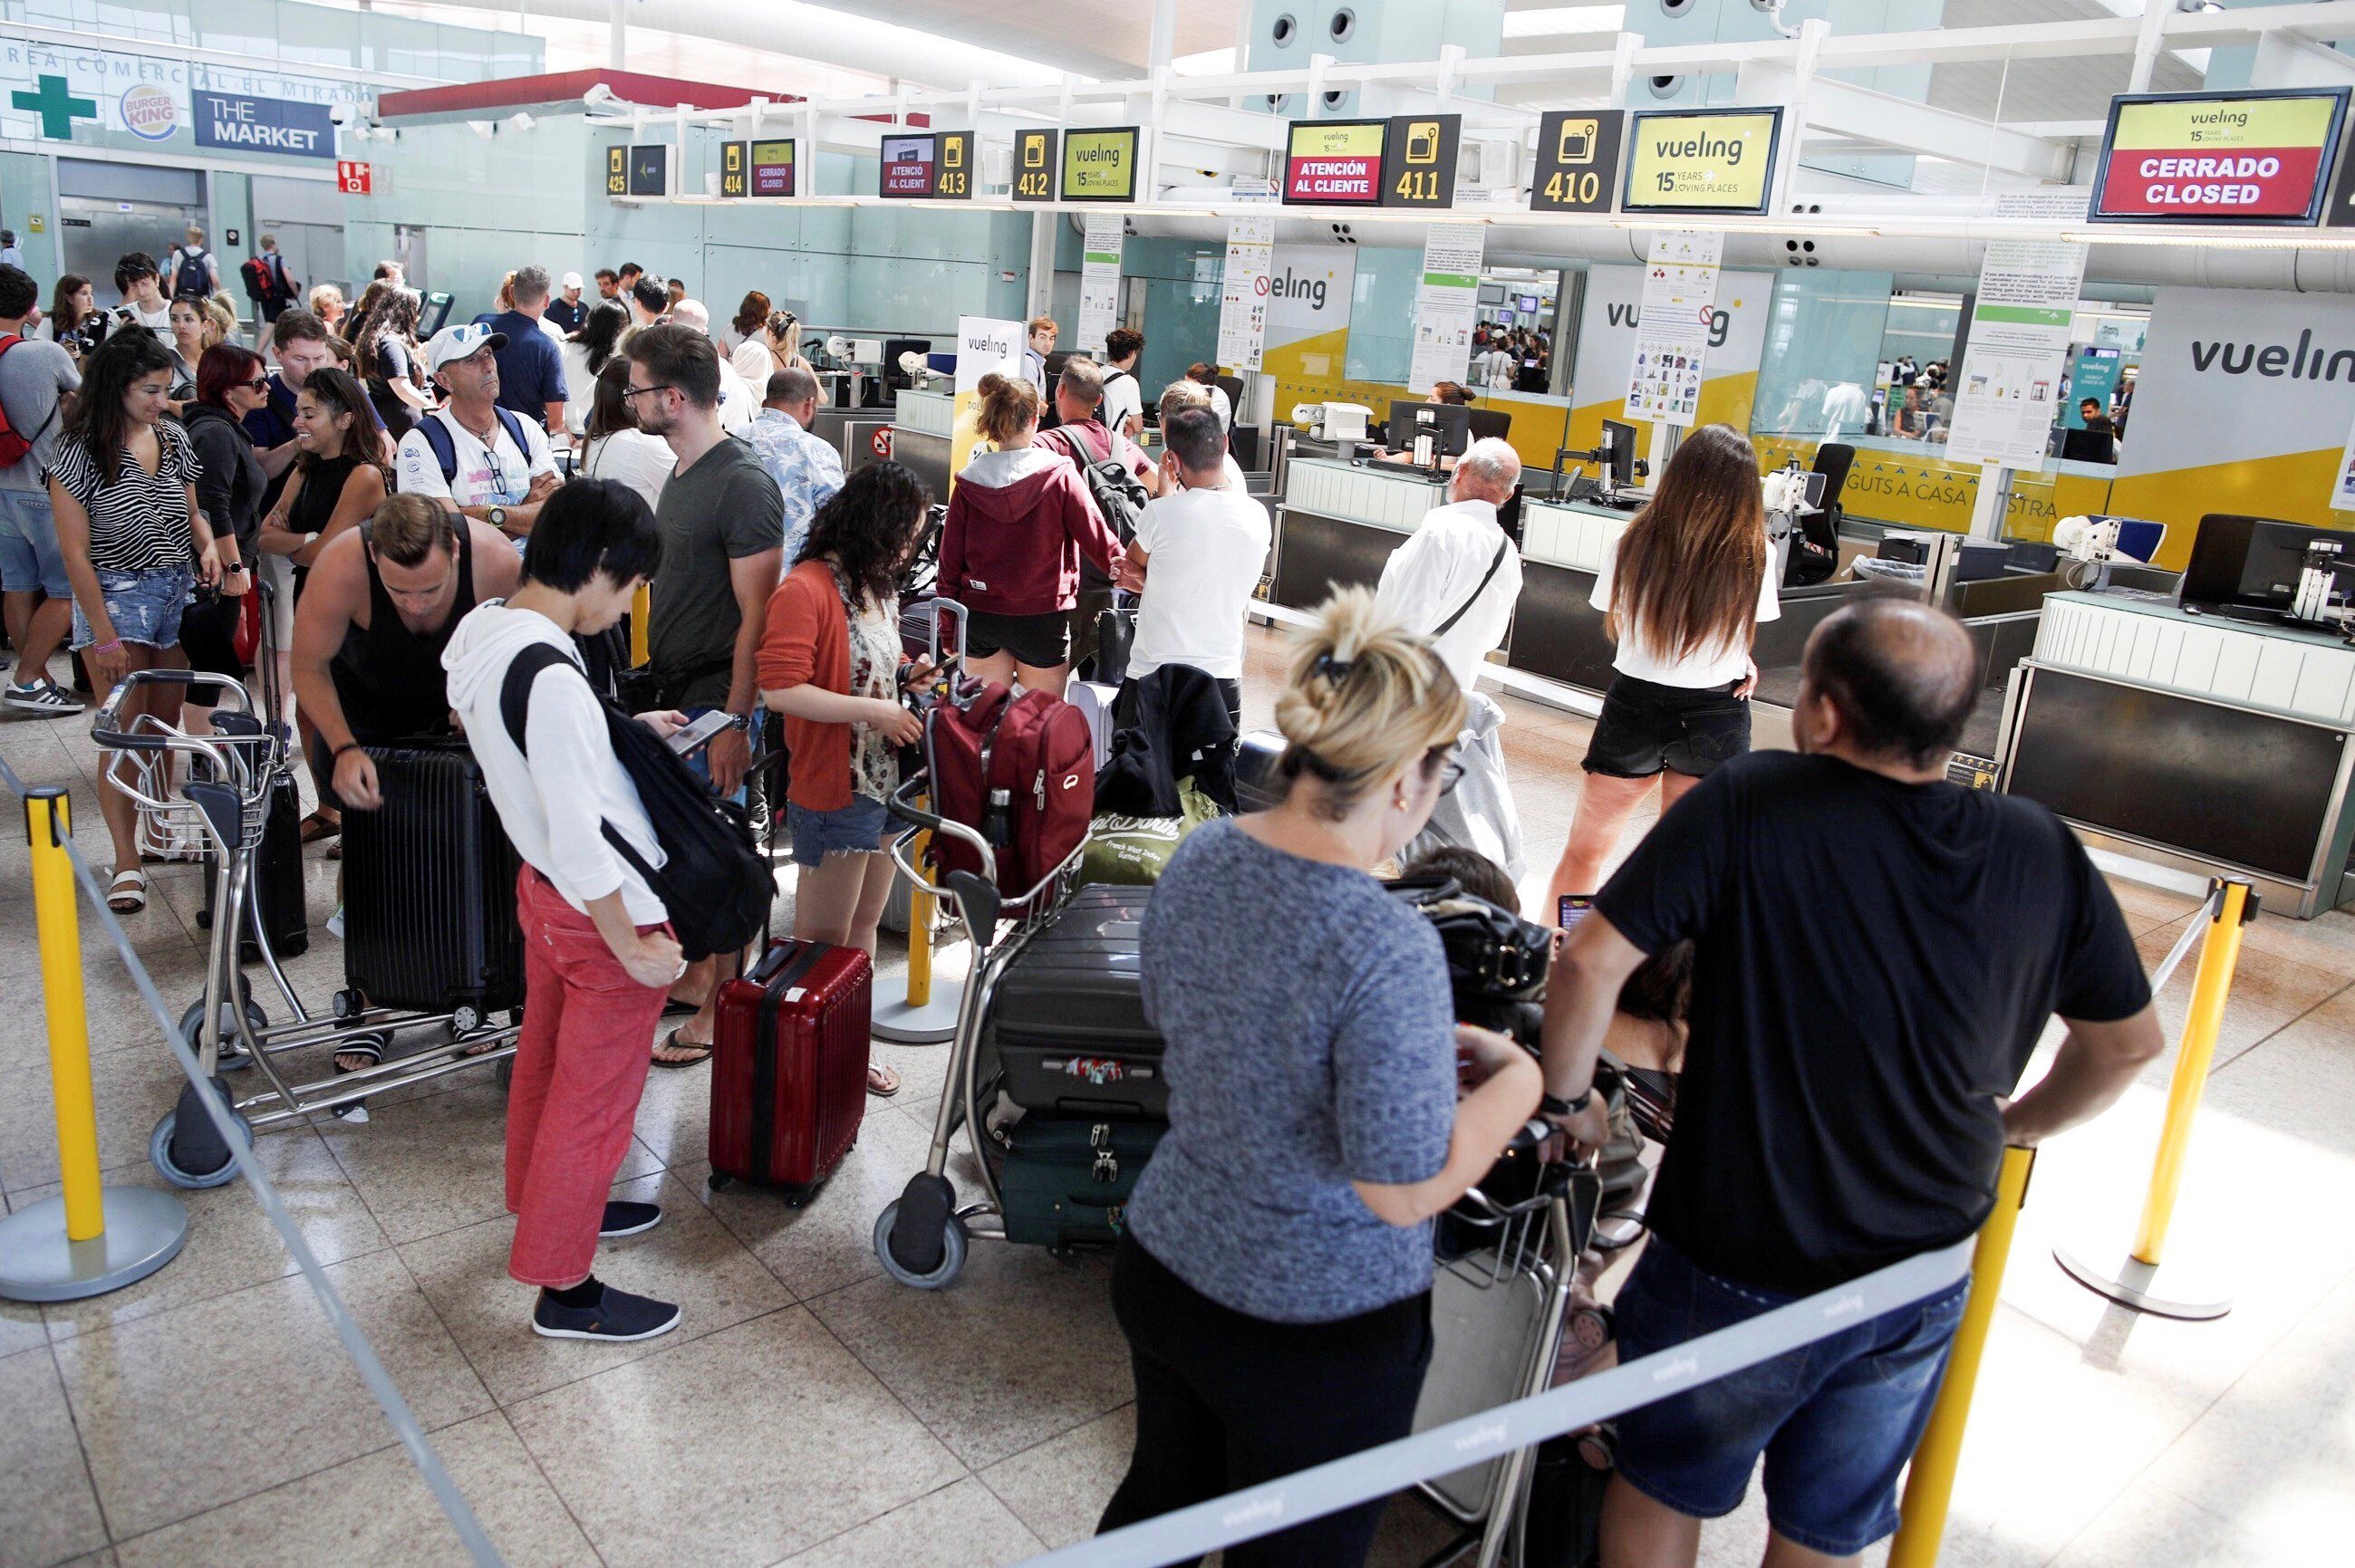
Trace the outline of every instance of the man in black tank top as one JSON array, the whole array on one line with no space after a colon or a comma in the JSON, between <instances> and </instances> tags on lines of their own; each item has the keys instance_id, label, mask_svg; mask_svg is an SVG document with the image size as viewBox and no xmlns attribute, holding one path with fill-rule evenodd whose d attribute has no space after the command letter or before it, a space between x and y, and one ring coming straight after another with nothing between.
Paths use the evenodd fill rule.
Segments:
<instances>
[{"instance_id":1,"label":"man in black tank top","mask_svg":"<svg viewBox=\"0 0 2355 1568\"><path fill-rule=\"evenodd\" d=\"M363 747L451 732L442 652L459 620L479 603L510 594L520 576L520 560L509 541L487 524L455 516L427 497L399 493L386 499L368 524L333 539L314 560L296 614L292 652L294 687L301 712L311 722L324 753L314 764L344 809L373 810L381 804L376 768Z\"/></svg>"}]
</instances>

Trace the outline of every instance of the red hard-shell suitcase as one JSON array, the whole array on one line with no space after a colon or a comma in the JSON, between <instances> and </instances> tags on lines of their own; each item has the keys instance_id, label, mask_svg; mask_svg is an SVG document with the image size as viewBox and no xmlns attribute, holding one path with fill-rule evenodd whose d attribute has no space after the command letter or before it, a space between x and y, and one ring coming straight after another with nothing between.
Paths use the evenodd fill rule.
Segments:
<instances>
[{"instance_id":1,"label":"red hard-shell suitcase","mask_svg":"<svg viewBox=\"0 0 2355 1568\"><path fill-rule=\"evenodd\" d=\"M835 1171L857 1138L866 1106L873 965L860 949L781 938L748 974L721 987L717 1008L709 1139L713 1187L733 1179L780 1188L797 1207Z\"/></svg>"}]
</instances>

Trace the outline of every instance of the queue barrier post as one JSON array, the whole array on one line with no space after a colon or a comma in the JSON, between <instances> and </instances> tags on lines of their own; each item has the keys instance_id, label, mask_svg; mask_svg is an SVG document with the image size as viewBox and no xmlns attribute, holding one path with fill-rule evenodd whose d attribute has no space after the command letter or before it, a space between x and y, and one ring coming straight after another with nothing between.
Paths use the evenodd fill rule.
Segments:
<instances>
[{"instance_id":1,"label":"queue barrier post","mask_svg":"<svg viewBox=\"0 0 2355 1568\"><path fill-rule=\"evenodd\" d=\"M1969 1294L1950 1349L1947 1367L1928 1425L1913 1454L1902 1501L1900 1527L1888 1559L1889 1568L1934 1568L1940 1551L1970 1408L2034 1160L2033 1150L2008 1147L2000 1168L1996 1203L1975 1242Z\"/></svg>"},{"instance_id":2,"label":"queue barrier post","mask_svg":"<svg viewBox=\"0 0 2355 1568\"><path fill-rule=\"evenodd\" d=\"M630 617L630 662L632 668L642 668L650 661L649 629L651 615L651 599L649 586L641 583L634 594Z\"/></svg>"},{"instance_id":3,"label":"queue barrier post","mask_svg":"<svg viewBox=\"0 0 2355 1568\"><path fill-rule=\"evenodd\" d=\"M962 983L947 989L937 1000L934 995L933 928L936 898L929 881L913 881L908 925L909 967L904 1001L876 1002L869 1028L874 1037L899 1044L940 1044L954 1037L962 999ZM926 830L916 836L911 858L919 867L924 864L932 835Z\"/></svg>"},{"instance_id":4,"label":"queue barrier post","mask_svg":"<svg viewBox=\"0 0 2355 1568\"><path fill-rule=\"evenodd\" d=\"M184 1204L171 1193L142 1186L101 1186L73 865L65 847L70 833L69 801L64 789L49 786L27 791L25 806L63 1192L0 1219L0 1298L30 1302L76 1300L124 1287L161 1268L178 1254L186 1235Z\"/></svg>"},{"instance_id":5,"label":"queue barrier post","mask_svg":"<svg viewBox=\"0 0 2355 1568\"><path fill-rule=\"evenodd\" d=\"M2190 1009L2170 1083L2161 1134L2133 1244L2125 1260L2107 1268L2089 1263L2082 1252L2056 1246L2054 1259L2066 1273L2096 1294L2136 1310L2183 1320L2209 1320L2225 1316L2232 1301L2212 1285L2187 1284L2179 1268L2162 1284L2160 1265L2188 1161L2192 1133L2213 1059L2246 925L2255 917L2259 903L2253 885L2243 879L2215 879L2202 910L2207 921Z\"/></svg>"}]
</instances>

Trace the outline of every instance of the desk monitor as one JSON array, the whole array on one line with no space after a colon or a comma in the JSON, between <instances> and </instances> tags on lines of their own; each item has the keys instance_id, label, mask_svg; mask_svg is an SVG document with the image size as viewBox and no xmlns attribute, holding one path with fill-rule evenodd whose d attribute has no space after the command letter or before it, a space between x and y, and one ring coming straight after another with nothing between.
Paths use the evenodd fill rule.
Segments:
<instances>
[{"instance_id":1,"label":"desk monitor","mask_svg":"<svg viewBox=\"0 0 2355 1568\"><path fill-rule=\"evenodd\" d=\"M1417 401L1395 400L1390 405L1385 444L1393 452L1412 452L1418 424L1433 426L1439 456L1461 456L1469 444L1469 409L1460 405L1434 404Z\"/></svg>"},{"instance_id":2,"label":"desk monitor","mask_svg":"<svg viewBox=\"0 0 2355 1568\"><path fill-rule=\"evenodd\" d=\"M932 344L929 339L899 338L885 340L881 344L881 360L887 384L895 388L907 388L912 385L911 376L900 367L900 359L903 353L913 351L921 356L930 354Z\"/></svg>"},{"instance_id":3,"label":"desk monitor","mask_svg":"<svg viewBox=\"0 0 2355 1568\"><path fill-rule=\"evenodd\" d=\"M2245 515L2211 514L2201 517L2179 594L2183 604L2286 613L2292 605L2308 543L2317 538L2344 541L2343 532Z\"/></svg>"},{"instance_id":4,"label":"desk monitor","mask_svg":"<svg viewBox=\"0 0 2355 1568\"><path fill-rule=\"evenodd\" d=\"M2063 461L2114 465L2117 460L2115 438L2109 432L2086 429L2070 429L2063 434L2060 454Z\"/></svg>"},{"instance_id":5,"label":"desk monitor","mask_svg":"<svg viewBox=\"0 0 2355 1568\"><path fill-rule=\"evenodd\" d=\"M424 294L418 330L421 339L429 338L446 323L452 310L453 295L448 291L433 291Z\"/></svg>"},{"instance_id":6,"label":"desk monitor","mask_svg":"<svg viewBox=\"0 0 2355 1568\"><path fill-rule=\"evenodd\" d=\"M1629 488L1633 485L1637 432L1633 425L1606 418L1601 423L1601 437L1597 449L1610 485L1618 489Z\"/></svg>"},{"instance_id":7,"label":"desk monitor","mask_svg":"<svg viewBox=\"0 0 2355 1568\"><path fill-rule=\"evenodd\" d=\"M1486 409L1474 408L1466 409L1472 440L1508 440L1512 417L1500 409Z\"/></svg>"}]
</instances>

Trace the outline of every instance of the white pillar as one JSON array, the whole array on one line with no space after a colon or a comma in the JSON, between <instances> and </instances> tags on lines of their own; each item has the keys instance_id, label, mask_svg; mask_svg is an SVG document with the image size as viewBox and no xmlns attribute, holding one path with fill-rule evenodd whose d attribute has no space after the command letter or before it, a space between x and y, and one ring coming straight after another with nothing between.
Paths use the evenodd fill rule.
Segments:
<instances>
[{"instance_id":1,"label":"white pillar","mask_svg":"<svg viewBox=\"0 0 2355 1568\"><path fill-rule=\"evenodd\" d=\"M1051 307L1055 254L1060 214L1049 209L1033 212L1027 296L1027 317L1034 317L1050 313Z\"/></svg>"},{"instance_id":2,"label":"white pillar","mask_svg":"<svg viewBox=\"0 0 2355 1568\"><path fill-rule=\"evenodd\" d=\"M1149 37L1147 75L1168 66L1173 56L1177 18L1177 0L1154 0Z\"/></svg>"},{"instance_id":3,"label":"white pillar","mask_svg":"<svg viewBox=\"0 0 2355 1568\"><path fill-rule=\"evenodd\" d=\"M618 71L626 69L627 0L610 0L608 68Z\"/></svg>"},{"instance_id":4,"label":"white pillar","mask_svg":"<svg viewBox=\"0 0 2355 1568\"><path fill-rule=\"evenodd\" d=\"M2169 16L2178 9L2178 0L2144 0L2127 91L2131 93L2142 93L2149 90L2157 58L2162 48L2164 25Z\"/></svg>"}]
</instances>

